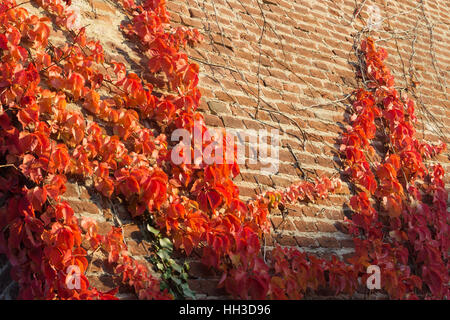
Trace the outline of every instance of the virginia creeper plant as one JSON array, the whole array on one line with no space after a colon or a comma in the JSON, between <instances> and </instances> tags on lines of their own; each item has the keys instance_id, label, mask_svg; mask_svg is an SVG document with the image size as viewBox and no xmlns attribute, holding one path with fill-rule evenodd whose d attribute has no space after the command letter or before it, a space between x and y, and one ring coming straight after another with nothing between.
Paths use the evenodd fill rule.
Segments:
<instances>
[{"instance_id":1,"label":"virginia creeper plant","mask_svg":"<svg viewBox=\"0 0 450 320\"><path fill-rule=\"evenodd\" d=\"M384 63L387 53L382 49L376 49L371 37L361 42L363 88L355 90L350 124L343 135L340 149L345 172L357 193L349 200L353 215L346 223L355 245L355 254L346 262L334 256L327 260L292 248L275 247L268 262L261 257L261 237L271 229L268 218L271 211L291 203L316 201L340 188L340 180L324 178L313 183L305 181L299 182L284 190L267 192L246 203L239 199L239 190L232 180L239 172L236 158L223 164L173 164L170 155L173 147L167 139L174 130L182 128L190 132L207 130L202 115L196 111L201 97L198 87L199 65L190 62L182 48L202 40L197 30L171 26L164 0L147 0L138 5L132 0L118 0L130 20L122 25L122 31L137 43L148 58L147 72L164 80L154 83L127 70L124 64L106 59L100 42L89 38L84 27L76 27L76 13L70 10L70 1L52 0L33 0L35 4L43 8L48 17L36 17L12 0L3 0L0 6L0 206L0 253L6 254L12 266L12 277L20 286L20 299L116 299L117 289L102 293L91 285L85 275L88 253L102 249L123 284L131 286L140 299L171 299L175 296L143 265L128 254L121 228L113 227L107 235L99 235L95 220L77 218L68 203L61 200L68 179L93 180L94 189L107 199L122 198L135 221L153 221L149 229L158 243L155 248L161 252L154 261L157 270L168 264L185 278L185 271L166 255L173 247L188 256L195 251L201 255L202 262L222 274L219 284L233 297L245 299L297 299L324 288L331 288L336 293L354 294L365 282L367 265L378 265L382 272L382 289L393 299L449 298L449 215L447 211L447 192L443 181L444 171L441 165L427 166L426 160L443 151L446 145L431 145L417 140L415 129L414 101L395 90L393 77ZM65 45L55 46L48 41L51 20L70 39ZM75 264L82 272L81 288L68 289L66 269ZM375 149L373 141L382 139L383 150ZM68 107L72 102L82 107L81 112ZM172 279L172 284L183 286L179 279ZM109 98L100 97L105 90L109 91ZM369 161L377 153L381 161Z\"/></svg>"}]
</instances>

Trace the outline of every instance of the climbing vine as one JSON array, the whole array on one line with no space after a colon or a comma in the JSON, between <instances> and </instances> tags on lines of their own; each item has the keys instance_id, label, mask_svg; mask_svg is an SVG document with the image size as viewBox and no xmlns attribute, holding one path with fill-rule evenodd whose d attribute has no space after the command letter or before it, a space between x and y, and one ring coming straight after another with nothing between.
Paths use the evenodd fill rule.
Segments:
<instances>
[{"instance_id":1,"label":"climbing vine","mask_svg":"<svg viewBox=\"0 0 450 320\"><path fill-rule=\"evenodd\" d=\"M51 0L34 0L35 4L45 9L50 18L38 18L12 0L4 0L0 5L0 171L0 252L6 254L13 267L12 275L20 287L19 298L62 299L114 299L117 291L101 292L92 286L85 275L89 251L103 250L123 283L132 287L140 299L171 299L179 293L190 294L186 281L186 267L178 265L169 255L175 248L188 256L196 252L206 266L213 268L222 275L218 285L235 297L259 299L298 299L321 288L332 288L336 294L356 292L366 276L366 267L374 263L382 268L382 287L393 299L442 298L449 296L448 228L447 193L442 179L445 172L439 164L428 168L423 161L443 151L444 145L433 146L415 139L414 102L394 89L394 79L383 62L387 54L383 49L375 49L373 39L362 40L360 53L365 62L360 71L365 87L354 91L351 125L343 135L341 151L346 173L358 192L349 202L354 214L347 224L355 243L355 254L346 263L335 257L324 259L292 249L276 247L267 262L261 256L261 237L270 230L268 215L272 210L298 201L313 202L340 188L340 180L324 178L313 183L302 181L282 191L267 192L246 203L239 199L239 190L232 180L239 172L236 155L220 164L188 163L174 164L170 157L173 147L167 139L176 128L204 134L207 130L201 114L196 111L201 95L197 87L199 67L182 52L183 47L202 41L198 31L182 27L172 28L163 0L147 0L138 5L132 0L118 1L130 20L122 25L122 31L136 42L148 60L146 70L161 81L154 81L126 70L125 64L115 61L107 61L99 41L89 38L84 27L76 28L76 13L67 9L71 1ZM120 227L114 227L104 237L98 233L95 221L89 218L77 219L68 203L61 200L68 179L93 180L95 189L106 198L122 198L132 217L144 224L153 240L155 253L150 260L163 275L161 280L154 278L148 269L129 255ZM48 39L51 21L71 40L62 46L54 46ZM81 288L68 289L66 269L75 265L82 271ZM381 135L384 149L376 150L371 142ZM194 158L197 153L196 145L188 150ZM69 103L81 106L81 112L69 107ZM369 161L377 154L382 158L381 162ZM212 142L203 142L200 152ZM88 249L82 246L83 239L89 243ZM102 98L102 92L109 92L109 98ZM229 142L224 138L224 149Z\"/></svg>"}]
</instances>

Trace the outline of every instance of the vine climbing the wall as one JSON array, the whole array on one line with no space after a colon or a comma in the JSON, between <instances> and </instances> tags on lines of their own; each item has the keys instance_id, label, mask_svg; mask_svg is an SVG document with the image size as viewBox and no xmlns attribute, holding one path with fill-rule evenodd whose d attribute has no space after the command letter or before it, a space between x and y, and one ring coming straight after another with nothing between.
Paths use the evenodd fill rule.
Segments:
<instances>
[{"instance_id":1,"label":"vine climbing the wall","mask_svg":"<svg viewBox=\"0 0 450 320\"><path fill-rule=\"evenodd\" d=\"M445 145L434 146L420 141L415 137L414 101L394 90L394 79L383 62L388 54L382 49L376 49L372 38L361 41L360 54L364 62L360 72L365 87L355 90L351 122L342 138L341 151L346 173L358 192L349 202L354 214L346 224L355 244L355 254L346 261L321 258L292 249L276 247L267 261L261 257L261 237L270 230L268 216L272 210L297 202L314 202L339 189L342 182L336 179L323 178L314 182L301 181L284 190L266 192L245 203L239 199L239 190L232 180L239 172L235 150L233 159L224 159L223 164L187 163L175 164L170 156L174 149L168 139L175 129L185 129L192 135L208 131L201 114L197 110L201 96L198 86L199 67L181 50L188 45L196 45L202 38L197 30L171 27L164 0L147 0L138 5L132 0L118 1L130 20L122 25L122 31L137 44L148 59L146 71L162 80L155 82L128 71L123 63L106 59L100 42L89 38L86 28L77 26L75 12L69 10L70 1L50 0L34 0L35 4L43 8L49 17L40 18L31 14L13 0L4 0L0 6L0 127L0 199L0 252L6 254L13 267L12 275L20 287L19 298L56 299L115 299L118 289L103 293L92 286L84 274L88 268L87 256L98 249L104 251L122 283L131 287L140 299L173 299L189 295L186 269L169 256L175 249L187 255L200 254L203 263L221 274L219 284L232 296L247 299L301 299L305 294L325 288L332 288L336 294L357 292L365 279L367 265L379 265L382 271L382 288L394 299L443 298L449 295L448 229L447 194L442 180L444 173L440 165L427 167L424 160L444 151ZM154 244L155 253L150 260L163 275L157 280L148 269L129 255L120 227L113 227L107 235L100 235L95 220L77 218L68 203L61 200L68 179L93 180L96 191L107 199L122 198L133 218L145 225ZM61 46L55 46L48 40L51 20L71 41ZM80 288L69 287L67 269L76 265L83 275ZM383 150L375 150L372 141L379 137L383 141ZM72 103L81 106L81 112L67 106ZM186 151L195 156L197 146L192 146ZM379 162L370 160L377 154L382 158ZM224 138L223 149L230 143ZM210 145L204 141L201 150ZM109 91L108 99L101 95Z\"/></svg>"}]
</instances>

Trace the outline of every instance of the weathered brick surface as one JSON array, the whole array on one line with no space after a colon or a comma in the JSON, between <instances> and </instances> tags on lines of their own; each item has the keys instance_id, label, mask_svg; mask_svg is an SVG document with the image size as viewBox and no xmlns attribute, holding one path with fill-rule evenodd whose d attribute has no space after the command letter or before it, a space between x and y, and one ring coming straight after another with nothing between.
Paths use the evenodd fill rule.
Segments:
<instances>
[{"instance_id":1,"label":"weathered brick surface","mask_svg":"<svg viewBox=\"0 0 450 320\"><path fill-rule=\"evenodd\" d=\"M432 0L415 1L401 0L352 1L348 0L218 0L210 1L188 0L167 0L167 6L175 24L198 28L205 37L205 41L196 48L187 50L191 59L200 65L200 86L204 97L200 107L209 126L247 130L278 129L282 135L278 152L280 163L278 172L272 175L262 174L260 164L241 164L242 173L236 180L244 200L262 191L283 187L303 178L303 172L309 179L324 175L339 176L338 139L347 123L349 104L343 98L357 87L354 66L356 60L352 52L355 34L366 25L368 5L376 5L380 10L382 24L380 30L371 32L378 45L382 46L390 53L387 63L396 79L399 90L406 90L417 102L417 112L420 123L417 127L420 137L432 142L449 140L450 111L448 107L450 60L450 29L449 25L450 7L448 1ZM344 217L351 191L345 186L341 192L315 204L287 206L287 214L270 217L275 227L273 233L265 238L265 250L269 250L277 243L328 256L333 253L345 258L352 250L352 245L340 224ZM73 1L82 14L81 25L87 25L88 34L100 40L108 57L124 62L131 70L140 70L141 54L120 32L119 25L126 17L111 0ZM91 194L84 187L70 184L65 196L78 215L92 217L98 221L105 233L111 225L123 225L127 243L135 257L143 261L148 247L137 235L138 231L128 214L119 206L114 206ZM198 298L211 298L222 296L224 292L215 288L217 276L203 269L194 260L190 283L191 287L199 293ZM91 259L88 277L94 284L106 289L114 285L110 280L111 271L100 263L101 255ZM449 171L450 157L447 153L430 162L438 161ZM59 33L53 32L51 38L55 43L65 41ZM26 3L27 8L35 13L40 11ZM294 168L295 157L302 170ZM125 290L122 298L132 298ZM445 178L448 187L450 182L448 173ZM0 278L4 271L0 262Z\"/></svg>"},{"instance_id":2,"label":"weathered brick surface","mask_svg":"<svg viewBox=\"0 0 450 320\"><path fill-rule=\"evenodd\" d=\"M432 142L440 140L448 142L450 121L448 103L449 88L447 84L450 68L450 62L448 58L450 29L447 23L450 12L450 4L440 1L332 1L328 0L308 1L296 1L218 0L213 2L187 1L177 2L176 8L169 5L172 13L181 15L182 24L195 27L202 25L205 43L194 49L189 49L189 54L201 67L200 85L203 90L203 98L211 107L205 113L214 113L214 120L207 115L208 124L217 127L222 119L225 127L247 129L278 128L282 134L279 152L280 164L278 174L261 176L261 164L240 165L242 172L236 182L240 187L242 199L252 197L258 192L286 186L302 177L302 172L293 166L295 159L286 145L290 145L304 173L310 178L322 175L339 175L338 139L347 123L349 101L339 101L356 88L357 84L353 63L357 61L353 54L354 35L366 25L369 5L378 6L382 22L381 28L371 35L390 53L387 63L396 79L397 87L411 95L417 102L417 112L420 123L417 127L420 137ZM345 184L340 193L316 204L289 206L286 216L275 216L271 218L274 228L273 236L265 242L268 249L275 244L294 246L326 256L333 252L343 257L352 251L352 242L341 225L351 192ZM450 169L449 154L447 153L430 162L440 162L446 170ZM232 114L211 108L219 99L222 111L226 105ZM190 14L190 20L182 20L187 10ZM448 186L450 181L447 173L445 180Z\"/></svg>"},{"instance_id":3,"label":"weathered brick surface","mask_svg":"<svg viewBox=\"0 0 450 320\"><path fill-rule=\"evenodd\" d=\"M420 123L417 128L420 136L429 141L448 140L449 111L447 97L450 91L446 84L450 68L448 53L449 27L446 23L450 9L448 4L438 1L365 1L355 5L354 1L293 1L220 0L209 3L198 1L184 1L169 9L175 13L190 11L191 25L182 19L187 26L202 26L206 41L203 45L189 50L189 54L201 65L200 83L205 101L221 101L230 108L232 115L210 110L228 127L245 129L276 128L283 134L279 152L279 173L258 179L260 166L256 164L241 166L242 174L236 182L240 187L243 198L253 197L255 191L287 186L302 177L302 173L293 167L294 157L286 146L290 145L304 172L311 178L322 175L338 175L340 163L336 151L347 117L348 101L339 101L357 87L357 83L352 63L356 62L352 50L355 34L367 24L369 5L377 5L382 22L381 29L372 33L379 45L385 47L390 54L387 63L396 78L398 89L406 88L416 101ZM285 244L296 243L295 237L301 239L305 250L313 249L318 243L328 251L343 255L351 250L350 241L338 226L343 217L350 191L346 186L341 193L310 207L294 206L288 210L288 216L281 224L279 216L271 219ZM449 170L449 153L436 158Z\"/></svg>"}]
</instances>

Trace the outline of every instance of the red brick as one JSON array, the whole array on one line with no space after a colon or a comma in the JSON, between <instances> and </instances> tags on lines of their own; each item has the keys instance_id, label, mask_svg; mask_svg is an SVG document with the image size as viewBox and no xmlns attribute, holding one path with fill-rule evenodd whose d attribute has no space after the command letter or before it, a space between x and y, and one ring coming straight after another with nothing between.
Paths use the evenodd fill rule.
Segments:
<instances>
[{"instance_id":1,"label":"red brick","mask_svg":"<svg viewBox=\"0 0 450 320\"><path fill-rule=\"evenodd\" d=\"M336 232L338 231L334 225L334 224L326 222L320 221L319 220L316 224L318 231L323 232L329 232L331 233Z\"/></svg>"},{"instance_id":2,"label":"red brick","mask_svg":"<svg viewBox=\"0 0 450 320\"><path fill-rule=\"evenodd\" d=\"M191 261L193 262L189 262L189 272L188 272L191 277L198 278L205 278L216 277L218 276L217 272L214 271L213 268L209 268L207 267L202 263L198 261Z\"/></svg>"},{"instance_id":3,"label":"red brick","mask_svg":"<svg viewBox=\"0 0 450 320\"><path fill-rule=\"evenodd\" d=\"M284 236L276 237L276 242L283 246L290 246L294 247L297 246L297 242L295 237L294 236L286 235L282 235Z\"/></svg>"},{"instance_id":4,"label":"red brick","mask_svg":"<svg viewBox=\"0 0 450 320\"><path fill-rule=\"evenodd\" d=\"M330 209L324 211L326 218L334 220L341 220L345 217L344 216L343 212L336 210L328 210Z\"/></svg>"},{"instance_id":5,"label":"red brick","mask_svg":"<svg viewBox=\"0 0 450 320\"><path fill-rule=\"evenodd\" d=\"M96 0L92 0L92 4L96 11L102 11L115 14L117 10L117 9L107 2L103 1Z\"/></svg>"},{"instance_id":6,"label":"red brick","mask_svg":"<svg viewBox=\"0 0 450 320\"><path fill-rule=\"evenodd\" d=\"M271 219L270 219L275 230L279 231L280 230L293 231L296 229L295 228L291 221L287 218L277 216L275 217L271 217Z\"/></svg>"},{"instance_id":7,"label":"red brick","mask_svg":"<svg viewBox=\"0 0 450 320\"><path fill-rule=\"evenodd\" d=\"M298 231L303 232L314 232L318 231L318 229L315 222L300 220L297 219L293 221Z\"/></svg>"},{"instance_id":8,"label":"red brick","mask_svg":"<svg viewBox=\"0 0 450 320\"><path fill-rule=\"evenodd\" d=\"M224 123L224 126L227 128L239 128L237 129L243 128L245 127L243 121L239 119L234 118L234 117L223 116L221 117Z\"/></svg>"},{"instance_id":9,"label":"red brick","mask_svg":"<svg viewBox=\"0 0 450 320\"><path fill-rule=\"evenodd\" d=\"M189 11L190 17L195 18L203 18L205 15L206 14L202 11L195 8L190 8L188 9Z\"/></svg>"},{"instance_id":10,"label":"red brick","mask_svg":"<svg viewBox=\"0 0 450 320\"><path fill-rule=\"evenodd\" d=\"M63 196L66 197L79 198L80 195L77 184L73 183L66 183L66 191Z\"/></svg>"},{"instance_id":11,"label":"red brick","mask_svg":"<svg viewBox=\"0 0 450 320\"><path fill-rule=\"evenodd\" d=\"M105 235L111 230L112 226L112 224L108 222L97 222L97 230L100 235Z\"/></svg>"},{"instance_id":12,"label":"red brick","mask_svg":"<svg viewBox=\"0 0 450 320\"><path fill-rule=\"evenodd\" d=\"M273 185L273 181L270 178L270 177L263 175L254 175L254 176L258 183L267 186L271 186Z\"/></svg>"},{"instance_id":13,"label":"red brick","mask_svg":"<svg viewBox=\"0 0 450 320\"><path fill-rule=\"evenodd\" d=\"M318 244L316 240L312 238L304 237L300 237L296 236L295 238L296 242L296 246L297 245L300 247L307 247L314 248L318 247Z\"/></svg>"},{"instance_id":14,"label":"red brick","mask_svg":"<svg viewBox=\"0 0 450 320\"><path fill-rule=\"evenodd\" d=\"M97 289L102 292L106 292L111 290L118 286L117 285L115 281L113 276L108 274L100 274L102 275L97 275L88 277L89 283L91 287L95 287Z\"/></svg>"},{"instance_id":15,"label":"red brick","mask_svg":"<svg viewBox=\"0 0 450 320\"><path fill-rule=\"evenodd\" d=\"M210 126L219 127L223 127L223 123L221 119L219 117L212 115L206 114L205 116L204 114L205 123Z\"/></svg>"},{"instance_id":16,"label":"red brick","mask_svg":"<svg viewBox=\"0 0 450 320\"><path fill-rule=\"evenodd\" d=\"M100 212L99 208L93 203L88 201L71 200L67 200L67 201L75 213L82 213L84 212L92 214L99 214Z\"/></svg>"},{"instance_id":17,"label":"red brick","mask_svg":"<svg viewBox=\"0 0 450 320\"><path fill-rule=\"evenodd\" d=\"M248 197L253 197L257 194L256 193L254 188L245 187L241 186L240 188L239 186L240 194L241 196Z\"/></svg>"},{"instance_id":18,"label":"red brick","mask_svg":"<svg viewBox=\"0 0 450 320\"><path fill-rule=\"evenodd\" d=\"M83 200L90 200L91 198L91 196L85 187L80 186L79 188L80 190L80 199Z\"/></svg>"},{"instance_id":19,"label":"red brick","mask_svg":"<svg viewBox=\"0 0 450 320\"><path fill-rule=\"evenodd\" d=\"M340 243L339 242L336 238L328 237L321 237L317 239L321 247L328 248L338 248L340 247Z\"/></svg>"},{"instance_id":20,"label":"red brick","mask_svg":"<svg viewBox=\"0 0 450 320\"><path fill-rule=\"evenodd\" d=\"M340 241L340 246L343 248L354 248L354 244L353 240L347 239L349 240L340 240L339 243Z\"/></svg>"},{"instance_id":21,"label":"red brick","mask_svg":"<svg viewBox=\"0 0 450 320\"><path fill-rule=\"evenodd\" d=\"M206 104L208 104L209 108L213 114L229 114L230 110L228 108L227 104L219 101L210 101Z\"/></svg>"},{"instance_id":22,"label":"red brick","mask_svg":"<svg viewBox=\"0 0 450 320\"><path fill-rule=\"evenodd\" d=\"M125 225L122 227L123 231L123 235L125 239L129 238L140 241L143 239L143 236L140 229L138 225L134 224L127 224L129 225Z\"/></svg>"},{"instance_id":23,"label":"red brick","mask_svg":"<svg viewBox=\"0 0 450 320\"><path fill-rule=\"evenodd\" d=\"M272 176L272 179L275 185L275 186L280 187L286 187L290 186L293 182L291 179L283 178L276 176Z\"/></svg>"},{"instance_id":24,"label":"red brick","mask_svg":"<svg viewBox=\"0 0 450 320\"><path fill-rule=\"evenodd\" d=\"M149 251L148 250L148 246L146 246L144 242L138 242L134 240L127 240L126 243L128 247L128 251L134 256L143 256L148 255Z\"/></svg>"}]
</instances>

